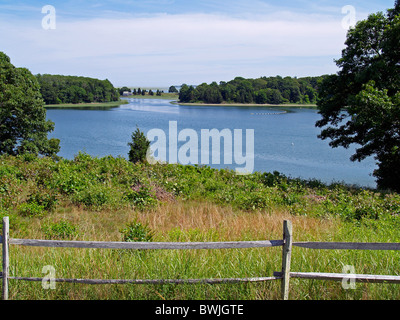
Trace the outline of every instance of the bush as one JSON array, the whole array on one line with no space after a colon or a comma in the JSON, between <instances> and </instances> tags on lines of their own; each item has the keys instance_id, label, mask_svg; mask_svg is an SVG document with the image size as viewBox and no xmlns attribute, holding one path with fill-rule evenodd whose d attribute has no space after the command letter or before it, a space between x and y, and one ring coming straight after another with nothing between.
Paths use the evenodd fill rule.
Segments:
<instances>
[{"instance_id":1,"label":"bush","mask_svg":"<svg viewBox=\"0 0 400 320\"><path fill-rule=\"evenodd\" d=\"M132 135L132 142L128 143L129 148L130 146L129 157L129 161L134 163L141 162L146 163L147 161L146 157L150 146L150 142L144 134L144 133L139 130L139 128L137 128L135 132Z\"/></svg>"},{"instance_id":2,"label":"bush","mask_svg":"<svg viewBox=\"0 0 400 320\"><path fill-rule=\"evenodd\" d=\"M71 223L71 222L65 220L55 223L50 223L44 226L43 228L44 234L45 232L46 239L57 239L61 240L66 239L71 239L78 235L77 229L78 228Z\"/></svg>"},{"instance_id":3,"label":"bush","mask_svg":"<svg viewBox=\"0 0 400 320\"><path fill-rule=\"evenodd\" d=\"M18 211L21 216L28 217L39 217L44 215L44 209L45 209L43 205L40 205L34 202L30 203L22 203L19 207Z\"/></svg>"},{"instance_id":4,"label":"bush","mask_svg":"<svg viewBox=\"0 0 400 320\"><path fill-rule=\"evenodd\" d=\"M120 231L123 235L123 241L128 242L149 242L153 241L154 233L147 224L143 224L135 219L135 220L127 224L125 229L120 230Z\"/></svg>"},{"instance_id":5,"label":"bush","mask_svg":"<svg viewBox=\"0 0 400 320\"><path fill-rule=\"evenodd\" d=\"M269 200L267 195L259 192L251 192L239 197L236 201L236 202L239 208L245 210L252 210L263 209L267 208L269 204Z\"/></svg>"},{"instance_id":6,"label":"bush","mask_svg":"<svg viewBox=\"0 0 400 320\"><path fill-rule=\"evenodd\" d=\"M52 211L54 210L57 203L57 197L51 191L47 190L42 190L40 191L32 194L28 197L27 202L28 203L32 204L36 204L43 207L44 210L48 211Z\"/></svg>"},{"instance_id":7,"label":"bush","mask_svg":"<svg viewBox=\"0 0 400 320\"><path fill-rule=\"evenodd\" d=\"M73 197L73 202L76 204L84 205L85 207L89 207L93 209L100 209L107 205L111 206L119 202L114 197L112 188L99 184L91 185L87 188L77 193Z\"/></svg>"},{"instance_id":8,"label":"bush","mask_svg":"<svg viewBox=\"0 0 400 320\"><path fill-rule=\"evenodd\" d=\"M56 175L54 183L54 187L58 188L61 192L68 195L73 194L80 191L85 189L87 187L88 183L83 175L73 170L72 166L63 165L59 170L58 174Z\"/></svg>"},{"instance_id":9,"label":"bush","mask_svg":"<svg viewBox=\"0 0 400 320\"><path fill-rule=\"evenodd\" d=\"M128 191L127 190L124 194L125 201L126 200L140 210L143 210L154 206L157 204L157 200L154 193L151 189L145 186L139 184Z\"/></svg>"}]
</instances>

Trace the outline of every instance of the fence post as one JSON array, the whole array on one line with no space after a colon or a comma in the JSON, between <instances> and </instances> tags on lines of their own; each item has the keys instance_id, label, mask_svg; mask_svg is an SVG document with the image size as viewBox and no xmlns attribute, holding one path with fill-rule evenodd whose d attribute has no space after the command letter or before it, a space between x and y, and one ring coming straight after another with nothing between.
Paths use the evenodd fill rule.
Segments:
<instances>
[{"instance_id":1,"label":"fence post","mask_svg":"<svg viewBox=\"0 0 400 320\"><path fill-rule=\"evenodd\" d=\"M292 244L293 241L292 236L292 225L291 221L285 220L283 226L283 238L284 242L282 256L282 274L281 295L283 300L289 300L289 291L290 269L291 258Z\"/></svg>"},{"instance_id":2,"label":"fence post","mask_svg":"<svg viewBox=\"0 0 400 320\"><path fill-rule=\"evenodd\" d=\"M8 287L9 265L9 218L7 217L3 217L3 225L2 246L2 278L3 278L2 295L3 300L8 300Z\"/></svg>"}]
</instances>

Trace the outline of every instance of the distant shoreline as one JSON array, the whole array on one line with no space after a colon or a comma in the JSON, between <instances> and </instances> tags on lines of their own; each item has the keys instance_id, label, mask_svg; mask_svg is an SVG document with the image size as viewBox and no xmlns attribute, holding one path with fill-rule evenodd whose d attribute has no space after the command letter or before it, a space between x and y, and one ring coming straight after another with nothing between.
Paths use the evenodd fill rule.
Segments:
<instances>
[{"instance_id":1,"label":"distant shoreline","mask_svg":"<svg viewBox=\"0 0 400 320\"><path fill-rule=\"evenodd\" d=\"M108 108L117 107L124 104L128 104L129 102L125 100L120 100L118 101L107 102L101 103L85 103L71 104L73 103L67 104L52 104L46 105L43 107L52 109L59 108L100 108Z\"/></svg>"},{"instance_id":2,"label":"distant shoreline","mask_svg":"<svg viewBox=\"0 0 400 320\"><path fill-rule=\"evenodd\" d=\"M222 103L218 104L202 103L181 103L178 101L174 101L170 103L185 106L221 106L250 107L281 107L308 108L317 109L317 105L315 104L278 104L280 105L272 104L262 104L250 103L251 104L244 103Z\"/></svg>"},{"instance_id":3,"label":"distant shoreline","mask_svg":"<svg viewBox=\"0 0 400 320\"><path fill-rule=\"evenodd\" d=\"M249 107L270 107L277 108L284 107L289 108L287 107L294 108L304 108L317 109L317 104L293 104L295 103L289 104L272 104L240 103L228 103L224 102L219 104L204 103L200 102L192 103L182 103L175 99L177 94L169 94L169 96L150 96L146 95L144 96L140 95L136 95L126 96L122 98L146 99L156 99L171 100L170 103L172 104L184 106L216 106Z\"/></svg>"},{"instance_id":4,"label":"distant shoreline","mask_svg":"<svg viewBox=\"0 0 400 320\"><path fill-rule=\"evenodd\" d=\"M175 100L178 98L178 94L174 93L162 93L162 95L160 96L155 95L157 94L151 95L147 95L149 94L143 95L135 95L121 96L121 98L140 99L154 99L171 100Z\"/></svg>"},{"instance_id":5,"label":"distant shoreline","mask_svg":"<svg viewBox=\"0 0 400 320\"><path fill-rule=\"evenodd\" d=\"M233 106L248 107L246 106L253 107L291 107L308 108L317 109L317 104L293 104L295 103L289 104L272 104L240 103L228 103L224 102L219 104L204 103L200 102L192 103L182 103L173 98L177 98L176 94L169 94L169 96L161 96L136 95L126 96L122 98L146 99L155 99L172 100L170 103L178 105L187 106Z\"/></svg>"},{"instance_id":6,"label":"distant shoreline","mask_svg":"<svg viewBox=\"0 0 400 320\"><path fill-rule=\"evenodd\" d=\"M172 95L166 96L150 96L134 95L121 97L121 100L117 101L102 103L89 103L67 104L53 104L45 105L45 108L49 108L53 109L58 108L60 109L65 108L108 108L117 107L124 104L129 104L128 98L139 99L153 99L170 100L170 104L185 106L200 106L235 107L260 107L283 108L304 108L317 109L317 104L278 104L280 105L272 104L267 104L245 103L228 103L224 102L219 104L203 103L199 102L195 103L182 103L175 99L174 100Z\"/></svg>"}]
</instances>

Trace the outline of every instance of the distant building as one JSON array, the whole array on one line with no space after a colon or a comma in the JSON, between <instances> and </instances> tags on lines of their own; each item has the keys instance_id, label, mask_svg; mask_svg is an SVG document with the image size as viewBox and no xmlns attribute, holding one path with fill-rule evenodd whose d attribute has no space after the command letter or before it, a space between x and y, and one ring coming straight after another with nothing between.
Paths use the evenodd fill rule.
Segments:
<instances>
[{"instance_id":1,"label":"distant building","mask_svg":"<svg viewBox=\"0 0 400 320\"><path fill-rule=\"evenodd\" d=\"M127 96L131 95L131 92L127 91L124 91L123 94L123 96Z\"/></svg>"}]
</instances>

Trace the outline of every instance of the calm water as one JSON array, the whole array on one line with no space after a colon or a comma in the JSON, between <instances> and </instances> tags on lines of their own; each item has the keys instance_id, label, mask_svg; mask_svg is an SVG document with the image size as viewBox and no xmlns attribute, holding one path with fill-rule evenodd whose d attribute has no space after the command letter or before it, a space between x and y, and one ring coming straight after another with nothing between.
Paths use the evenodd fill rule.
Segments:
<instances>
[{"instance_id":1,"label":"calm water","mask_svg":"<svg viewBox=\"0 0 400 320\"><path fill-rule=\"evenodd\" d=\"M316 110L292 108L283 114L278 114L281 110L264 107L180 106L174 105L165 100L137 99L129 99L129 104L106 110L49 109L46 116L55 123L55 130L50 136L61 139L61 150L59 155L70 160L81 150L93 156L103 157L109 155L127 157L129 149L127 143L131 141L131 135L137 126L145 133L152 129L158 128L165 131L168 139L169 121L177 121L178 133L183 129L190 128L197 132L200 138L200 129L232 129L243 129L243 139L244 143L246 129L254 129L254 171L265 172L277 171L292 177L315 178L328 183L338 181L362 186L375 187L374 179L371 174L375 167L373 158L359 163L353 163L349 159L354 149L330 148L327 141L322 141L316 137L320 131L314 124L320 117ZM216 167L239 167L234 165L210 165Z\"/></svg>"}]
</instances>

